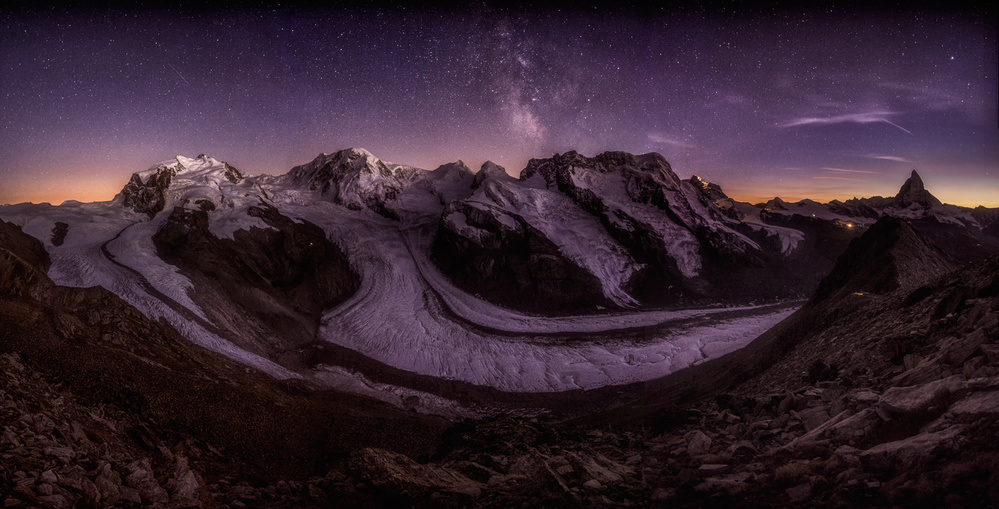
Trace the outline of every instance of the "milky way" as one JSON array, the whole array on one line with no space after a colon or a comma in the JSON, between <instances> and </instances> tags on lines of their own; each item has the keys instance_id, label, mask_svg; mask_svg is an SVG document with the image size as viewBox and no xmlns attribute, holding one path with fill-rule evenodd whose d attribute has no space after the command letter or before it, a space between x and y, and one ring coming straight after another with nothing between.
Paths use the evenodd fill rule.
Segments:
<instances>
[{"instance_id":1,"label":"milky way","mask_svg":"<svg viewBox=\"0 0 999 509\"><path fill-rule=\"evenodd\" d=\"M517 174L530 159L575 149L589 156L605 150L662 153L681 177L699 174L738 198L756 202L771 197L828 199L893 193L914 167L934 193L949 203L999 205L996 24L991 12L933 10L879 11L679 12L491 9L487 6L455 11L376 9L296 12L292 10L188 11L0 10L0 202L110 199L132 173L178 154L211 154L251 173L281 173L322 153L358 145L386 160L428 168L459 159L475 168L489 158Z\"/></svg>"}]
</instances>

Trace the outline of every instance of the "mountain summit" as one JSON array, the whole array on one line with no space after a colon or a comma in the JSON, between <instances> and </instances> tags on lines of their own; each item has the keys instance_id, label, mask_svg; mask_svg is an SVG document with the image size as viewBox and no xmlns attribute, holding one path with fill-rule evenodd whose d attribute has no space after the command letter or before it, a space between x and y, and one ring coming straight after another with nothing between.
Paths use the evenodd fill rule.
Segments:
<instances>
[{"instance_id":1,"label":"mountain summit","mask_svg":"<svg viewBox=\"0 0 999 509\"><path fill-rule=\"evenodd\" d=\"M896 206L903 208L909 207L916 204L926 208L936 206L940 206L942 203L926 189L921 178L915 170L913 170L909 179L903 184L895 198Z\"/></svg>"}]
</instances>

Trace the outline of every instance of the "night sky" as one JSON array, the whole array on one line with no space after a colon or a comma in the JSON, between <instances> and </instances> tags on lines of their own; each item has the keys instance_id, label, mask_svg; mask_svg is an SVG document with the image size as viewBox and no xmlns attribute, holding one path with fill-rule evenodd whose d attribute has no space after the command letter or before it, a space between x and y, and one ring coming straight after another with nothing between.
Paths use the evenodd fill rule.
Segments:
<instances>
[{"instance_id":1,"label":"night sky","mask_svg":"<svg viewBox=\"0 0 999 509\"><path fill-rule=\"evenodd\" d=\"M997 105L997 29L993 13L944 9L727 12L720 10L660 12L579 8L559 10L478 7L458 10L343 9L210 11L38 9L0 9L0 203L109 200L132 174L174 156L207 153L251 174L282 174L324 152L362 146L384 160L431 169L459 158L475 170L489 158L516 175L530 159L572 150L591 156L606 150L663 153L681 179L694 174L721 185L734 198L758 203L772 197L829 199L894 194L914 168L934 194L949 204L999 206L999 137Z\"/></svg>"}]
</instances>

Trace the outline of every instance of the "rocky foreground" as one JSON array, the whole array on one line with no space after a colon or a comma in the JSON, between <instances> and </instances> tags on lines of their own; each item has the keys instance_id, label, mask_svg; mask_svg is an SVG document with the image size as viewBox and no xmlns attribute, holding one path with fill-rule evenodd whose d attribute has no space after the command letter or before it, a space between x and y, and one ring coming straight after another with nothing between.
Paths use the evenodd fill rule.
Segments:
<instances>
[{"instance_id":1,"label":"rocky foreground","mask_svg":"<svg viewBox=\"0 0 999 509\"><path fill-rule=\"evenodd\" d=\"M105 380L105 395L44 361L55 345L87 344L86 324L73 325L65 309L25 312L47 293L32 289L41 284L5 265L6 292L0 301L6 327L14 316L50 319L56 338L36 332L34 343L6 333L0 346L0 499L5 507L512 507L637 506L641 507L824 506L847 507L999 507L999 256L952 271L948 259L920 240L904 222L887 220L851 246L812 303L761 342L777 347L748 349L736 364L731 356L699 367L702 373L740 366L739 373L724 373L737 382L691 403L636 386L622 396L623 406L601 414L574 419L497 417L453 423L445 429L440 422L417 416L396 434L420 443L405 445L384 431L366 439L350 422L367 426L386 418L400 426L404 418L390 409L337 399L338 410L353 417L332 423L333 414L308 414L308 408L333 405L287 389L276 393L222 365L208 370L198 353L170 352L116 334L117 345L100 346L163 372L161 377L144 382L138 373ZM195 417L168 396L174 375L185 368L194 375L188 381L203 395L209 379L251 389L215 394L278 399L284 409L260 407L257 417L241 421L225 397L214 398L220 415ZM281 441L297 414L306 422L295 429L307 446L292 452L294 440ZM198 413L213 407L191 396ZM275 443L266 448L257 443L270 432ZM32 249L20 249L19 261L31 260ZM744 360L767 351L759 363ZM198 358L200 363L180 364L184 358ZM255 421L278 420L267 427ZM326 447L320 455L308 446Z\"/></svg>"}]
</instances>

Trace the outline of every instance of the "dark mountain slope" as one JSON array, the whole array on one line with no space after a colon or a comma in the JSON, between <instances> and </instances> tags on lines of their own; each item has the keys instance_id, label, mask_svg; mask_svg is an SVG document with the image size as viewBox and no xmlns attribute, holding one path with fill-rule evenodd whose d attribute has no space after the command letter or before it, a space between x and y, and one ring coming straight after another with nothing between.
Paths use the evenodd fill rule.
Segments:
<instances>
[{"instance_id":1,"label":"dark mountain slope","mask_svg":"<svg viewBox=\"0 0 999 509\"><path fill-rule=\"evenodd\" d=\"M832 271L820 284L814 297L816 303L835 296L840 298L851 293L869 293L882 294L898 288L912 289L924 282L956 269L956 263L933 244L924 239L906 221L888 216L873 225L863 237L854 240L840 257Z\"/></svg>"},{"instance_id":2,"label":"dark mountain slope","mask_svg":"<svg viewBox=\"0 0 999 509\"><path fill-rule=\"evenodd\" d=\"M248 209L251 215L262 219L270 228L264 229L255 227L234 232L232 239L220 239L209 230L208 210L193 210L176 207L153 238L160 257L175 266L191 280L197 291L188 294L206 313L211 322L223 328L234 343L247 350L273 359L282 352L291 351L314 339L322 311L343 301L357 290L358 279L339 247L328 240L321 228L306 222L296 222L271 207L261 206ZM202 207L214 207L210 202L204 201Z\"/></svg>"},{"instance_id":3,"label":"dark mountain slope","mask_svg":"<svg viewBox=\"0 0 999 509\"><path fill-rule=\"evenodd\" d=\"M360 445L384 447L417 456L431 452L444 422L355 396L295 386L296 382L278 382L254 373L225 358L192 346L169 327L149 320L105 289L55 287L43 272L48 260L39 244L11 224L0 222L0 323L0 347L5 368L0 428L7 430L0 440L3 462L0 491L29 504L53 505L59 502L41 497L58 495L81 506L124 505L134 493L123 488L136 488L140 481L127 481L138 467L133 462L146 462L140 477L152 477L149 493L161 485L167 502L212 505L206 486L227 475L276 483L280 478L305 478L322 474ZM76 481L46 482L39 475L50 468ZM159 495L142 496L142 505L152 503Z\"/></svg>"},{"instance_id":4,"label":"dark mountain slope","mask_svg":"<svg viewBox=\"0 0 999 509\"><path fill-rule=\"evenodd\" d=\"M436 467L458 470L485 450L491 456L489 485L506 475L527 475L526 485L485 488L480 503L486 507L500 504L572 507L584 503L612 505L645 504L655 507L941 507L999 507L999 447L995 446L999 402L999 256L938 276L948 262L906 224L887 218L844 253L836 272L823 283L826 294L743 350L650 383L620 389L619 397L631 403L609 412L577 419L568 427L505 419L465 423L446 435ZM859 261L867 258L885 271L874 283L880 292L857 295L849 289L872 270ZM518 449L539 452L531 463ZM588 458L580 451L600 451L600 458ZM925 269L909 260L932 261Z\"/></svg>"}]
</instances>

